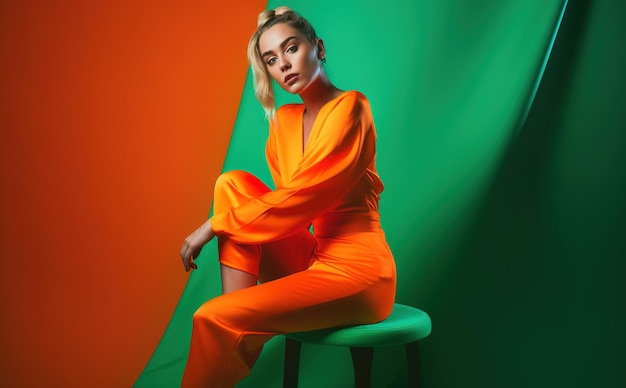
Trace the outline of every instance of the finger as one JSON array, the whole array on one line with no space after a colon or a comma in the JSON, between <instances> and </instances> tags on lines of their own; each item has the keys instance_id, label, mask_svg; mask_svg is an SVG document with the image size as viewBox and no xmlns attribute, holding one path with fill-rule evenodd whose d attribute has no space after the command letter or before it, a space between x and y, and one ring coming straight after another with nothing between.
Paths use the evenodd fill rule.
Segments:
<instances>
[{"instance_id":1,"label":"finger","mask_svg":"<svg viewBox=\"0 0 626 388\"><path fill-rule=\"evenodd\" d=\"M185 240L180 250L180 254L181 258L183 258L185 257L187 252L188 252L188 244Z\"/></svg>"},{"instance_id":2,"label":"finger","mask_svg":"<svg viewBox=\"0 0 626 388\"><path fill-rule=\"evenodd\" d=\"M184 253L182 253L181 256L182 261L185 268L185 271L188 272L189 270L189 259L187 259L187 255Z\"/></svg>"},{"instance_id":3,"label":"finger","mask_svg":"<svg viewBox=\"0 0 626 388\"><path fill-rule=\"evenodd\" d=\"M193 269L195 265L193 255L190 255L187 261L186 262L186 271L188 272Z\"/></svg>"},{"instance_id":4,"label":"finger","mask_svg":"<svg viewBox=\"0 0 626 388\"><path fill-rule=\"evenodd\" d=\"M181 251L180 255L186 270L189 271L189 264L192 260L193 262L193 257L198 255L194 255L192 250L188 242L186 240L181 249Z\"/></svg>"}]
</instances>

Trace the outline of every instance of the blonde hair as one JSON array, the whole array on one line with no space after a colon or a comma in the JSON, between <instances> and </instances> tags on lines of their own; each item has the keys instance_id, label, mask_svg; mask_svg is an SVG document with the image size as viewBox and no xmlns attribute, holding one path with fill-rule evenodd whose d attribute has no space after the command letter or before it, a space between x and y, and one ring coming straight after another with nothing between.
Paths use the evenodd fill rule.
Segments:
<instances>
[{"instance_id":1,"label":"blonde hair","mask_svg":"<svg viewBox=\"0 0 626 388\"><path fill-rule=\"evenodd\" d=\"M271 10L265 10L259 14L257 24L257 29L250 39L247 54L252 70L255 95L265 111L266 118L274 119L276 109L272 79L267 69L259 48L259 41L261 34L276 24L283 23L287 24L301 33L308 39L310 43L316 44L318 38L312 25L305 19L287 6L282 6Z\"/></svg>"}]
</instances>

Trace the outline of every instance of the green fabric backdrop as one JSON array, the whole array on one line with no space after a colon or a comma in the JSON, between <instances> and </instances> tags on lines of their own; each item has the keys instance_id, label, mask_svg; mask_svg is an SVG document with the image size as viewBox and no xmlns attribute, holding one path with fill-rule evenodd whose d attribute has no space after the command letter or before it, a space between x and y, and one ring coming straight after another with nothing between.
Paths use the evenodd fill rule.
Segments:
<instances>
[{"instance_id":1,"label":"green fabric backdrop","mask_svg":"<svg viewBox=\"0 0 626 388\"><path fill-rule=\"evenodd\" d=\"M618 227L624 224L625 177L617 170L624 162L623 110L617 104L624 91L624 55L618 51L618 37L624 30L609 2L571 1L542 80L544 69L567 2L563 0L467 1L455 0L381 1L269 1L268 8L286 4L308 17L327 44L327 72L340 88L361 90L370 98L379 135L378 150L379 171L386 186L381 203L382 221L398 263L398 301L425 309L433 319L433 332L421 348L424 387L612 386L623 377L619 369L624 360L623 315L618 307L626 292L618 279L625 267L617 258L626 252ZM219 294L220 287L215 242L209 244L198 260L200 269L193 273L162 341L135 386L140 387L174 387L179 383L188 348L192 312L205 300ZM223 170L244 169L271 183L263 155L267 126L248 79ZM300 387L344 387L352 385L350 357L346 349L304 346ZM271 340L249 378L239 387L277 387L281 385L283 338ZM374 387L401 387L405 382L404 353L395 347L377 350L373 375ZM278 103L298 100L278 92ZM607 52L618 52L609 62Z\"/></svg>"}]
</instances>

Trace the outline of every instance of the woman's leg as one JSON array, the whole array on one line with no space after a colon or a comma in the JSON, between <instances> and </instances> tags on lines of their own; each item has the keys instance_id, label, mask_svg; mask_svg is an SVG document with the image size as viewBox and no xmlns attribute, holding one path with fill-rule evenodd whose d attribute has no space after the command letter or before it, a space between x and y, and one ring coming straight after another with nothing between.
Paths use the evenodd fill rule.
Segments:
<instances>
[{"instance_id":1,"label":"woman's leg","mask_svg":"<svg viewBox=\"0 0 626 388\"><path fill-rule=\"evenodd\" d=\"M392 309L395 290L395 280L393 276L379 279L364 272L365 280L359 276L353 276L317 260L309 269L272 281L219 296L203 304L194 314L192 341L187 367L183 381L183 387L232 387L247 375L254 364L264 343L277 334L288 332L313 330L326 327L374 322L384 319Z\"/></svg>"},{"instance_id":2,"label":"woman's leg","mask_svg":"<svg viewBox=\"0 0 626 388\"><path fill-rule=\"evenodd\" d=\"M219 259L221 264L222 286L223 293L231 292L240 289L256 285L258 280L265 282L285 276L289 274L301 271L307 268L315 245L315 239L306 229L288 238L264 244L237 244L225 237L218 237L218 243ZM235 170L222 174L216 181L214 193L214 213L219 214L247 202L252 198L266 193L271 190L256 177L244 171Z\"/></svg>"},{"instance_id":3,"label":"woman's leg","mask_svg":"<svg viewBox=\"0 0 626 388\"><path fill-rule=\"evenodd\" d=\"M224 294L239 290L245 288L257 285L257 276L243 271L232 268L222 264L220 267L221 271L222 287L222 293Z\"/></svg>"},{"instance_id":4,"label":"woman's leg","mask_svg":"<svg viewBox=\"0 0 626 388\"><path fill-rule=\"evenodd\" d=\"M304 230L286 239L262 245L239 245L227 239L220 239L220 261L225 267L227 293L203 304L194 314L191 346L183 380L184 387L231 387L246 376L256 360L264 343L276 334L297 331L304 331L334 326L373 322L384 319L392 309L395 291L395 268L382 234L362 234L341 240L327 239L322 242ZM220 177L219 194L216 186L216 213L229 203L233 207L250 196L262 194L267 188L250 174L236 172ZM380 240L380 249L372 249L376 239ZM247 287L255 283L259 276L263 284ZM316 256L311 260L314 249L318 250Z\"/></svg>"},{"instance_id":5,"label":"woman's leg","mask_svg":"<svg viewBox=\"0 0 626 388\"><path fill-rule=\"evenodd\" d=\"M228 294L257 285L258 280L266 282L303 270L307 268L315 246L315 239L307 229L288 238L264 244L241 245L222 237L218 238L219 257L221 264L222 288L223 294ZM194 320L190 353L182 385L190 387L201 386L230 386L229 383L218 384L214 381L229 373L223 368L222 361L228 360L233 352L221 348L218 344L212 342L210 338L227 347L225 341L228 336L217 332L208 335L204 330L199 330ZM262 182L252 175L242 171L233 171L221 175L216 182L214 200L214 212L218 214L246 202L252 197L261 195L270 190ZM265 341L261 341L249 350L240 352L240 363L245 366L244 370L249 370L259 356ZM230 373L231 377L239 375L238 373ZM207 352L214 358L206 357Z\"/></svg>"},{"instance_id":6,"label":"woman's leg","mask_svg":"<svg viewBox=\"0 0 626 388\"><path fill-rule=\"evenodd\" d=\"M254 285L258 276L259 264L261 256L261 246L254 244L243 245L235 243L223 236L218 236L218 255L221 266L238 271L222 270L223 291L227 290L231 291L246 286ZM216 181L214 191L214 214L219 214L246 203L251 199L271 191L266 185L253 175L243 171L236 170L221 174ZM238 272L246 273L251 276L246 276Z\"/></svg>"}]
</instances>

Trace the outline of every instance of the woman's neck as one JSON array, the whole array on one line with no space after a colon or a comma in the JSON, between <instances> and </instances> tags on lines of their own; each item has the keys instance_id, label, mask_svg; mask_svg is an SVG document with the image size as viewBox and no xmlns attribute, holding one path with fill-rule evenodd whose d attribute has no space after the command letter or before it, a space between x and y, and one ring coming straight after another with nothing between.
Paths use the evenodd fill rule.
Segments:
<instances>
[{"instance_id":1,"label":"woman's neck","mask_svg":"<svg viewBox=\"0 0 626 388\"><path fill-rule=\"evenodd\" d=\"M305 112L308 114L312 114L316 115L325 104L342 93L342 91L333 85L328 78L325 73L322 72L314 82L312 82L306 90L299 95L302 100L305 107Z\"/></svg>"}]
</instances>

